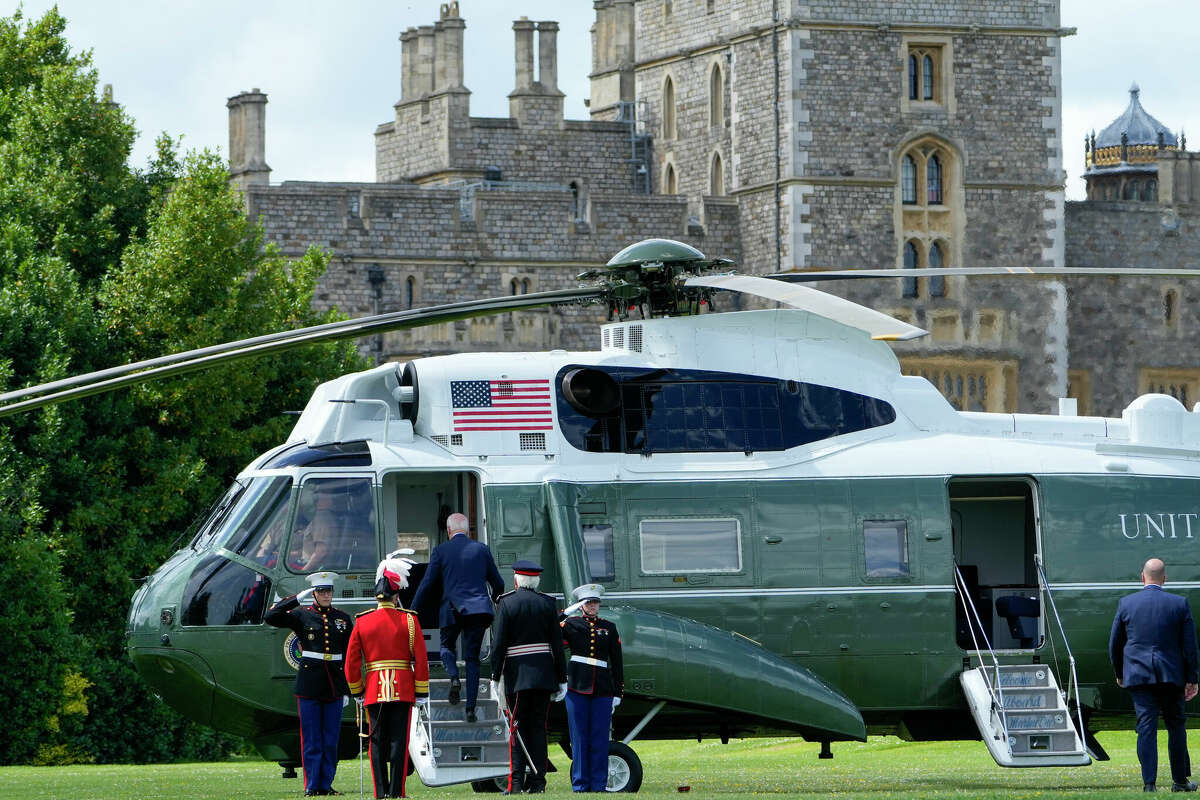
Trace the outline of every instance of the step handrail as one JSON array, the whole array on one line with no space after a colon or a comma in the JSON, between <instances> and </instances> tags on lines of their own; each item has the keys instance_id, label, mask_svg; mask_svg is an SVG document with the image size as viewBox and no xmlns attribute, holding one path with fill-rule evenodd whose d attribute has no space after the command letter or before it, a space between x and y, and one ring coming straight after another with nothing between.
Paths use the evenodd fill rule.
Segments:
<instances>
[{"instance_id":1,"label":"step handrail","mask_svg":"<svg viewBox=\"0 0 1200 800\"><path fill-rule=\"evenodd\" d=\"M997 709L1006 743L1009 741L1008 733L1007 710L1003 701L1003 691L1000 676L1000 665L995 652L987 636L983 631L983 625L959 568L958 563L953 562L957 593L965 611L968 615L968 623L974 648L975 657L979 660L980 668L984 667L983 651L979 646L979 641L976 635L977 628L983 639L994 668L995 682L994 686L987 670L981 669L987 687L993 703L993 707Z\"/></svg>"},{"instance_id":2,"label":"step handrail","mask_svg":"<svg viewBox=\"0 0 1200 800\"><path fill-rule=\"evenodd\" d=\"M1082 715L1082 705L1080 699L1076 663L1047 578L1044 569L1042 557L1039 552L1035 557L1035 563L1038 572L1040 587L1044 591L1054 618L1056 626L1067 653L1070 675L1065 701L1067 705L1068 713L1070 713L1070 701L1073 694L1075 698L1075 709L1078 725L1078 733L1081 745L1086 749L1086 735Z\"/></svg>"}]
</instances>

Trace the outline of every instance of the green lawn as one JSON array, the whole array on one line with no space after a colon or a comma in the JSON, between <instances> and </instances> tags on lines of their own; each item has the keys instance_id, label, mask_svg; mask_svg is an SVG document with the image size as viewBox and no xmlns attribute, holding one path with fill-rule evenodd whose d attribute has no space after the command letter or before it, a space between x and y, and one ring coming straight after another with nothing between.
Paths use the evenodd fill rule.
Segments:
<instances>
[{"instance_id":1,"label":"green lawn","mask_svg":"<svg viewBox=\"0 0 1200 800\"><path fill-rule=\"evenodd\" d=\"M641 795L655 797L678 796L677 786L691 785L690 797L740 798L768 794L802 797L876 798L983 797L1007 798L1128 796L1141 789L1132 732L1105 732L1099 738L1114 760L1083 768L1006 770L994 765L981 742L908 744L889 737L875 737L866 743L834 744L834 760L818 761L818 745L791 739L749 739L722 745L716 742L635 742L646 773ZM137 766L13 767L0 769L0 798L51 800L112 800L228 798L296 798L303 795L300 780L282 780L277 765L259 762ZM568 760L555 748L550 755L561 771L550 776L551 797L569 795ZM349 797L358 796L358 763L347 761L341 763L335 785ZM429 790L414 779L408 786L413 797L471 797L470 787ZM1165 734L1161 734L1160 790L1171 788L1165 757Z\"/></svg>"}]
</instances>

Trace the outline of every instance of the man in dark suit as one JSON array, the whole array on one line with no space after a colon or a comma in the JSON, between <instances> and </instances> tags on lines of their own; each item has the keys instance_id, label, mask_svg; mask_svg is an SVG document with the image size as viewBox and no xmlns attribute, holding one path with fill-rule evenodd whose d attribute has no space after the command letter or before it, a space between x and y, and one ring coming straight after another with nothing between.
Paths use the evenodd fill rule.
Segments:
<instances>
[{"instance_id":1,"label":"man in dark suit","mask_svg":"<svg viewBox=\"0 0 1200 800\"><path fill-rule=\"evenodd\" d=\"M1130 691L1136 713L1137 747L1145 791L1155 791L1158 765L1157 740L1158 717L1161 712L1168 732L1168 750L1173 782L1172 791L1197 791L1197 784L1189 781L1190 763L1186 740L1184 704L1196 696L1198 689L1198 655L1195 628L1189 605L1185 598L1162 591L1166 567L1161 559L1151 558L1145 564L1141 574L1143 590L1121 599L1112 628L1109 649L1118 685Z\"/></svg>"},{"instance_id":2,"label":"man in dark suit","mask_svg":"<svg viewBox=\"0 0 1200 800\"><path fill-rule=\"evenodd\" d=\"M501 596L493 639L491 688L494 696L504 703L513 730L510 742L510 778L507 793L542 793L546 789L547 745L546 727L550 701L563 701L567 691L566 663L555 598L537 591L542 567L530 561L520 560L513 564L515 590Z\"/></svg>"},{"instance_id":3,"label":"man in dark suit","mask_svg":"<svg viewBox=\"0 0 1200 800\"><path fill-rule=\"evenodd\" d=\"M462 687L459 677L456 650L458 637L462 634L466 684L466 700L465 717L468 722L476 722L476 704L479 679L479 661L482 639L493 618L493 599L503 591L503 583L490 550L486 545L470 538L468 518L460 513L453 513L446 520L447 541L436 547L413 601L413 607L419 611L440 592L439 623L441 660L451 681L448 698L450 704L455 705L460 701Z\"/></svg>"}]
</instances>

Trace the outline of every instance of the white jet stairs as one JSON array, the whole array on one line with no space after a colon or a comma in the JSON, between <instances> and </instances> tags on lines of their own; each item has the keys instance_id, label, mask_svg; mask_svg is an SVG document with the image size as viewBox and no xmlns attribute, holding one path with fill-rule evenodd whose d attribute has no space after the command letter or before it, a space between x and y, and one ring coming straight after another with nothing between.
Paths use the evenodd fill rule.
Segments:
<instances>
[{"instance_id":1,"label":"white jet stairs","mask_svg":"<svg viewBox=\"0 0 1200 800\"><path fill-rule=\"evenodd\" d=\"M430 678L430 702L426 710L413 713L410 728L409 751L417 774L426 786L440 786L491 779L507 775L509 771L508 727L486 680L480 681L476 710L478 721L471 723L465 720L465 686L459 704L452 705L448 703L449 678Z\"/></svg>"},{"instance_id":2,"label":"white jet stairs","mask_svg":"<svg viewBox=\"0 0 1200 800\"><path fill-rule=\"evenodd\" d=\"M959 678L972 715L990 753L998 765L1009 767L1082 766L1090 764L1092 760L1080 736L1053 672L1047 664L984 664L963 672Z\"/></svg>"}]
</instances>

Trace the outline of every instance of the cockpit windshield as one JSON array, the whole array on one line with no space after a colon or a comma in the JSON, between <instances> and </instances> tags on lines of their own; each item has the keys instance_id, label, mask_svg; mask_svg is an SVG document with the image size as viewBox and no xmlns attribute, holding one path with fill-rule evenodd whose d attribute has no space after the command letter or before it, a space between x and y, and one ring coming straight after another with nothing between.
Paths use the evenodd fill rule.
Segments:
<instances>
[{"instance_id":1,"label":"cockpit windshield","mask_svg":"<svg viewBox=\"0 0 1200 800\"><path fill-rule=\"evenodd\" d=\"M288 500L291 479L285 476L251 478L243 485L236 482L213 513L196 540L196 549L221 546L244 555L254 557L254 553L248 551L252 543L258 544L270 532L271 522L279 526L275 540L276 553L286 525Z\"/></svg>"},{"instance_id":2,"label":"cockpit windshield","mask_svg":"<svg viewBox=\"0 0 1200 800\"><path fill-rule=\"evenodd\" d=\"M373 569L378 560L374 502L370 477L347 477L343 478L311 478L302 484L298 497L294 528L287 555L287 568L297 572L309 572L322 569L340 571Z\"/></svg>"}]
</instances>

